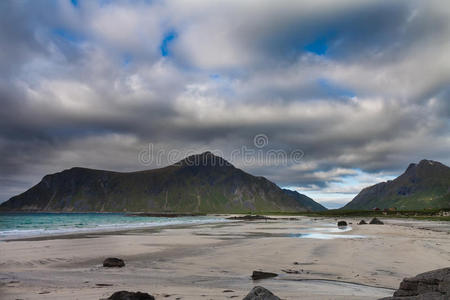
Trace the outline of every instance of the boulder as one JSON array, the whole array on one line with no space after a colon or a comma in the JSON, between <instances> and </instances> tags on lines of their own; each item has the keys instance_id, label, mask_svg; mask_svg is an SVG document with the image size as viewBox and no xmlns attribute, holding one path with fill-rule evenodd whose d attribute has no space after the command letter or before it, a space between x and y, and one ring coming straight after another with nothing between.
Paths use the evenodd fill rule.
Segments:
<instances>
[{"instance_id":1,"label":"boulder","mask_svg":"<svg viewBox=\"0 0 450 300\"><path fill-rule=\"evenodd\" d=\"M111 295L107 300L155 300L155 298L151 295L147 293L137 292L122 291L118 291Z\"/></svg>"},{"instance_id":2,"label":"boulder","mask_svg":"<svg viewBox=\"0 0 450 300\"><path fill-rule=\"evenodd\" d=\"M243 298L243 300L280 300L280 298L276 296L271 292L263 287L259 286L255 286L249 293L246 297Z\"/></svg>"},{"instance_id":3,"label":"boulder","mask_svg":"<svg viewBox=\"0 0 450 300\"><path fill-rule=\"evenodd\" d=\"M376 218L374 218L368 223L370 224L383 225L384 223L382 221L375 217Z\"/></svg>"},{"instance_id":4,"label":"boulder","mask_svg":"<svg viewBox=\"0 0 450 300\"><path fill-rule=\"evenodd\" d=\"M269 278L278 276L278 274L274 273L259 271L253 271L252 276L251 276L253 280L257 280Z\"/></svg>"},{"instance_id":5,"label":"boulder","mask_svg":"<svg viewBox=\"0 0 450 300\"><path fill-rule=\"evenodd\" d=\"M338 220L337 226L340 227L346 227L347 226L347 222L345 221L341 221L343 220L339 221Z\"/></svg>"},{"instance_id":6,"label":"boulder","mask_svg":"<svg viewBox=\"0 0 450 300\"><path fill-rule=\"evenodd\" d=\"M449 267L422 273L412 278L406 278L401 282L398 290L394 292L393 297L382 298L385 300L443 300L450 299L450 267Z\"/></svg>"},{"instance_id":7,"label":"boulder","mask_svg":"<svg viewBox=\"0 0 450 300\"><path fill-rule=\"evenodd\" d=\"M118 258L106 258L103 263L103 267L118 267L120 268L125 266L125 264L123 260Z\"/></svg>"},{"instance_id":8,"label":"boulder","mask_svg":"<svg viewBox=\"0 0 450 300\"><path fill-rule=\"evenodd\" d=\"M360 225L365 225L368 223L364 220L362 220L357 224Z\"/></svg>"}]
</instances>

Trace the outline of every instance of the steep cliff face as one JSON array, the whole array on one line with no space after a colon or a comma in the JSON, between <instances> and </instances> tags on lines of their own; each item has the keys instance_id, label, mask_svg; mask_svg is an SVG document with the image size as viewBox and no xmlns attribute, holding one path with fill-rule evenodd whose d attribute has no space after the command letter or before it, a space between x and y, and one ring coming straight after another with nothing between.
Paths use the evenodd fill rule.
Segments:
<instances>
[{"instance_id":1,"label":"steep cliff face","mask_svg":"<svg viewBox=\"0 0 450 300\"><path fill-rule=\"evenodd\" d=\"M427 160L423 160L418 164L410 164L406 171L402 175L391 181L380 183L364 189L350 202L343 209L371 209L375 207L381 208L388 208L395 207L401 210L431 208L450 208L450 168L443 164L435 161Z\"/></svg>"},{"instance_id":2,"label":"steep cliff face","mask_svg":"<svg viewBox=\"0 0 450 300\"><path fill-rule=\"evenodd\" d=\"M159 212L163 211L184 212L237 212L260 211L292 211L321 210L326 209L305 195L287 193L276 185L263 177L256 177L236 168L222 158L212 155L209 151L198 155L191 156L173 165L164 168L137 172L123 173L82 168L74 168L50 175L45 176L42 181L25 192L12 198L0 206L1 210L18 211L152 211Z\"/></svg>"}]
</instances>

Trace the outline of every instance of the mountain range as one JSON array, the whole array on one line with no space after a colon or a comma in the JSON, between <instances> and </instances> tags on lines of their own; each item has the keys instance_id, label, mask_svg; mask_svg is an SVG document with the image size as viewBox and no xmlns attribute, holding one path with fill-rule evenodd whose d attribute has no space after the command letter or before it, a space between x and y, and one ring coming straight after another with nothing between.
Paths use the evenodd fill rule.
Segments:
<instances>
[{"instance_id":1,"label":"mountain range","mask_svg":"<svg viewBox=\"0 0 450 300\"><path fill-rule=\"evenodd\" d=\"M185 212L208 213L268 212L283 211L289 212L322 211L327 209L312 199L295 191L281 188L265 178L251 175L235 167L227 161L209 152L190 156L172 165L163 168L126 173L75 167L61 172L44 176L39 183L23 193L13 197L0 205L0 211L7 211L106 212ZM341 209L368 210L376 208L384 209L395 208L399 210L411 210L429 208L450 208L450 168L440 162L429 160L423 160L416 164L410 164L404 173L395 179L365 188L351 201Z\"/></svg>"},{"instance_id":2,"label":"mountain range","mask_svg":"<svg viewBox=\"0 0 450 300\"><path fill-rule=\"evenodd\" d=\"M450 208L450 168L440 162L429 160L423 160L416 164L410 164L404 173L392 181L383 182L363 189L353 200L343 207L343 209L369 209L378 208L382 209L395 208L399 210L410 210L430 208Z\"/></svg>"},{"instance_id":3,"label":"mountain range","mask_svg":"<svg viewBox=\"0 0 450 300\"><path fill-rule=\"evenodd\" d=\"M282 189L272 182L263 177L253 176L237 168L222 158L214 155L210 151L201 154L190 156L173 165L162 168L143 171L125 173L76 167L58 173L47 175L36 185L23 193L13 197L0 205L0 211L45 211L68 212L126 212L190 212L213 213L288 211L319 211L327 209L307 196L294 191Z\"/></svg>"}]
</instances>

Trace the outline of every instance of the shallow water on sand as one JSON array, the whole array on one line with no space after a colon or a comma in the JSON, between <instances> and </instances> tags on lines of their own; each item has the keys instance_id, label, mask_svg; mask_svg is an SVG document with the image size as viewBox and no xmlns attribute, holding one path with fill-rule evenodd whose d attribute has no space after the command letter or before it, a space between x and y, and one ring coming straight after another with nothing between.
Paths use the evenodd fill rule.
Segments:
<instances>
[{"instance_id":1,"label":"shallow water on sand","mask_svg":"<svg viewBox=\"0 0 450 300\"><path fill-rule=\"evenodd\" d=\"M0 213L0 240L51 235L88 232L109 231L127 229L157 227L171 225L200 224L223 222L228 221L223 218L208 216L182 217L173 218L129 216L123 213Z\"/></svg>"},{"instance_id":2,"label":"shallow water on sand","mask_svg":"<svg viewBox=\"0 0 450 300\"><path fill-rule=\"evenodd\" d=\"M270 223L266 226L256 231L233 231L221 230L221 228L216 228L213 232L199 229L195 233L196 235L205 236L211 236L225 240L234 239L242 239L255 238L270 237L312 239L320 239L324 240L339 239L360 239L370 237L365 235L360 235L348 234L352 230L352 226L338 227L334 224L330 223L312 221L307 218L294 221L298 224L292 227L298 229L294 232L292 232L292 228L288 229L279 227L270 226ZM228 227L233 225L232 223L224 225Z\"/></svg>"},{"instance_id":3,"label":"shallow water on sand","mask_svg":"<svg viewBox=\"0 0 450 300\"><path fill-rule=\"evenodd\" d=\"M292 237L302 238L319 239L329 239L346 238L350 239L355 238L364 238L367 236L361 235L341 234L352 230L352 226L338 227L330 224L326 224L322 227L317 227L300 230L300 233L292 234Z\"/></svg>"}]
</instances>

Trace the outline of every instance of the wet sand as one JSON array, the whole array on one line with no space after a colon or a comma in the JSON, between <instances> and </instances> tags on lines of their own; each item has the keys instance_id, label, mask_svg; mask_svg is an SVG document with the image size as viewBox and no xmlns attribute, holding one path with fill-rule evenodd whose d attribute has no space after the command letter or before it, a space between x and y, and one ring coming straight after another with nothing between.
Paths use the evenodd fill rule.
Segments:
<instances>
[{"instance_id":1,"label":"wet sand","mask_svg":"<svg viewBox=\"0 0 450 300\"><path fill-rule=\"evenodd\" d=\"M208 224L185 227L180 226L156 229L60 236L0 242L0 299L95 299L106 298L116 290L146 291L159 299L242 299L254 285L264 286L283 299L376 299L391 295L403 278L450 265L450 237L447 223L385 219L385 225L355 225L359 220L346 219L353 223L352 230L337 230L335 219L314 219L299 216L299 220L242 221L223 224ZM120 257L126 261L126 267L119 269L107 269L100 266L105 257ZM250 277L253 270L261 270L280 274L277 278L253 281Z\"/></svg>"}]
</instances>

